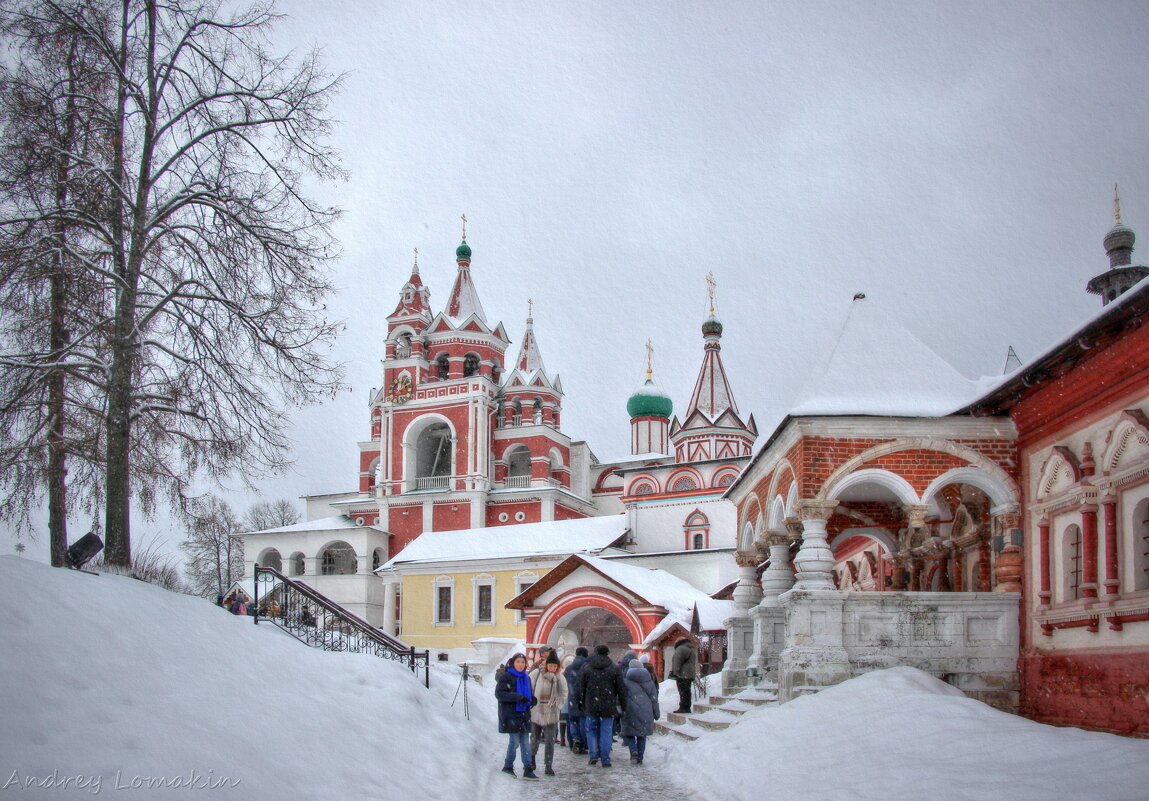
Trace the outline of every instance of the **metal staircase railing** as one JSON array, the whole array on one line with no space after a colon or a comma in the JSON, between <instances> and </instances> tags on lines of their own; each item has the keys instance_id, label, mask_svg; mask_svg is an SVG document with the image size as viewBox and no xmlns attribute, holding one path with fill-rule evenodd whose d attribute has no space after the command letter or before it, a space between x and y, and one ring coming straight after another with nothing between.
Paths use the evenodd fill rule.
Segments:
<instances>
[{"instance_id":1,"label":"metal staircase railing","mask_svg":"<svg viewBox=\"0 0 1149 801\"><path fill-rule=\"evenodd\" d=\"M326 650L371 654L407 664L417 676L420 666L424 673L424 684L429 687L429 652L416 650L362 619L307 585L289 578L276 569L257 565L255 569L254 623L258 624L262 620L272 623L308 645Z\"/></svg>"}]
</instances>

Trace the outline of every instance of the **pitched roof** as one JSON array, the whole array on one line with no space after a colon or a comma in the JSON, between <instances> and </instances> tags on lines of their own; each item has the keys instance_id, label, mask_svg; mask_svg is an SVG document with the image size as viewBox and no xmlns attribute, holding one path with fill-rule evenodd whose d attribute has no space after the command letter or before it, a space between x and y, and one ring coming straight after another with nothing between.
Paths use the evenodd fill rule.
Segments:
<instances>
[{"instance_id":1,"label":"pitched roof","mask_svg":"<svg viewBox=\"0 0 1149 801\"><path fill-rule=\"evenodd\" d=\"M856 298L852 302L828 360L809 378L789 416L840 415L917 416L929 417L946 415L976 397L978 384L966 378L871 300Z\"/></svg>"},{"instance_id":2,"label":"pitched roof","mask_svg":"<svg viewBox=\"0 0 1149 801\"><path fill-rule=\"evenodd\" d=\"M297 523L292 525L252 532L242 532L246 534L277 534L301 532L313 532L358 529L370 529L390 535L388 531L378 526L361 526L355 523L346 515L335 516Z\"/></svg>"}]
</instances>

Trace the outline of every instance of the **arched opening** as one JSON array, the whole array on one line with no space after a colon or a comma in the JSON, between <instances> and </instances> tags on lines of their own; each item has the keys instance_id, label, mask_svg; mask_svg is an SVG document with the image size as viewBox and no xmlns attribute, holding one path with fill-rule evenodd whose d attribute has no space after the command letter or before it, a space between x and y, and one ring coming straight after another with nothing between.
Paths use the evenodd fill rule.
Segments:
<instances>
[{"instance_id":1,"label":"arched opening","mask_svg":"<svg viewBox=\"0 0 1149 801\"><path fill-rule=\"evenodd\" d=\"M446 353L441 353L436 358L436 364L437 376L439 380L445 380L449 377L450 369L450 364L448 356Z\"/></svg>"},{"instance_id":2,"label":"arched opening","mask_svg":"<svg viewBox=\"0 0 1149 801\"><path fill-rule=\"evenodd\" d=\"M469 353L465 355L463 365L463 377L470 377L478 374L480 366L480 360L478 355L473 353Z\"/></svg>"},{"instance_id":3,"label":"arched opening","mask_svg":"<svg viewBox=\"0 0 1149 801\"><path fill-rule=\"evenodd\" d=\"M541 424L543 419L543 403L541 398L537 397L533 400L532 409L532 422L535 424Z\"/></svg>"},{"instance_id":4,"label":"arched opening","mask_svg":"<svg viewBox=\"0 0 1149 801\"><path fill-rule=\"evenodd\" d=\"M397 359L402 359L409 358L411 354L412 338L410 333L403 332L396 338L395 355Z\"/></svg>"},{"instance_id":5,"label":"arched opening","mask_svg":"<svg viewBox=\"0 0 1149 801\"><path fill-rule=\"evenodd\" d=\"M320 575L348 575L357 573L358 561L353 548L347 543L343 541L336 541L325 547L321 552L320 565Z\"/></svg>"},{"instance_id":6,"label":"arched opening","mask_svg":"<svg viewBox=\"0 0 1149 801\"><path fill-rule=\"evenodd\" d=\"M492 370L491 375L493 383L498 384L502 376L502 369L497 359L492 362ZM500 410L500 420L501 418L501 408Z\"/></svg>"},{"instance_id":7,"label":"arched opening","mask_svg":"<svg viewBox=\"0 0 1149 801\"><path fill-rule=\"evenodd\" d=\"M692 474L681 474L672 481L669 490L671 492L680 492L698 489L698 483Z\"/></svg>"},{"instance_id":8,"label":"arched opening","mask_svg":"<svg viewBox=\"0 0 1149 801\"><path fill-rule=\"evenodd\" d=\"M415 470L416 486L421 489L447 486L447 478L452 474L451 451L452 434L449 426L444 422L432 422L420 432L415 444Z\"/></svg>"},{"instance_id":9,"label":"arched opening","mask_svg":"<svg viewBox=\"0 0 1149 801\"><path fill-rule=\"evenodd\" d=\"M306 564L304 555L300 552L294 552L289 559L290 571L290 575L296 576L304 574Z\"/></svg>"},{"instance_id":10,"label":"arched opening","mask_svg":"<svg viewBox=\"0 0 1149 801\"><path fill-rule=\"evenodd\" d=\"M375 548L372 553L372 571L377 570L383 564L384 558L384 553L382 548Z\"/></svg>"},{"instance_id":11,"label":"arched opening","mask_svg":"<svg viewBox=\"0 0 1149 801\"><path fill-rule=\"evenodd\" d=\"M589 607L579 611L563 626L572 635L575 642L592 650L599 645L607 645L611 650L612 658L618 658L629 649L631 641L631 632L622 619L608 610L597 607Z\"/></svg>"},{"instance_id":12,"label":"arched opening","mask_svg":"<svg viewBox=\"0 0 1149 801\"><path fill-rule=\"evenodd\" d=\"M278 571L282 572L282 560L280 552L274 548L269 548L262 552L257 562L260 566L272 568Z\"/></svg>"},{"instance_id":13,"label":"arched opening","mask_svg":"<svg viewBox=\"0 0 1149 801\"><path fill-rule=\"evenodd\" d=\"M522 445L516 445L507 451L506 457L508 466L507 487L524 487L529 486L531 477L531 455L528 449Z\"/></svg>"}]
</instances>

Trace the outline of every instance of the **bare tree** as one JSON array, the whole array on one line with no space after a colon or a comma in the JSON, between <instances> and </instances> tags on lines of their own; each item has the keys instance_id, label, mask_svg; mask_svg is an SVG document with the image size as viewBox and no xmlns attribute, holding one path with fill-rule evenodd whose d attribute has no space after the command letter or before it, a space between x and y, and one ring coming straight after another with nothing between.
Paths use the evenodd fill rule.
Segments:
<instances>
[{"instance_id":1,"label":"bare tree","mask_svg":"<svg viewBox=\"0 0 1149 801\"><path fill-rule=\"evenodd\" d=\"M307 198L306 178L342 178L334 152L324 143L331 127L326 108L338 82L324 73L315 54L296 60L271 55L264 47L275 14L257 6L226 17L211 0L27 0L8 10L12 43L23 57L33 58L46 43L35 25L47 19L98 56L91 69L114 82L108 97L91 98L91 124L101 130L108 147L72 160L94 185L88 190L100 203L72 203L60 216L98 246L81 248L62 242L63 252L104 285L107 304L87 322L102 347L85 354L100 380L104 466L106 559L112 564L131 563L130 511L133 495L147 514L162 495L183 508L188 484L200 478L216 478L242 465L245 478L283 467L286 442L281 427L283 407L320 401L338 391L341 371L324 355L339 326L327 321L322 300L331 288L323 266L335 253L330 227L339 212ZM40 222L42 216L18 212L0 221L0 230L18 230ZM45 358L36 369L58 369L58 362Z\"/></svg>"},{"instance_id":2,"label":"bare tree","mask_svg":"<svg viewBox=\"0 0 1149 801\"><path fill-rule=\"evenodd\" d=\"M8 32L32 33L33 57L0 69L0 192L9 215L25 221L0 230L0 333L6 346L0 359L5 379L0 389L0 487L4 488L0 517L15 523L18 533L31 529L30 510L39 508L38 499L47 492L51 563L61 566L68 543L66 518L78 507L93 515L101 498L96 439L99 417L91 412L102 403L92 384L99 384L83 352L93 347L92 330L84 331L84 321L101 302L101 281L88 275L68 252L82 250L94 241L69 221L71 208L81 206L91 209L101 202L87 171L77 167L78 161L92 156L108 144L105 131L92 123L90 98L108 98L111 82L91 65L98 61L89 44L60 20L20 19Z\"/></svg>"},{"instance_id":3,"label":"bare tree","mask_svg":"<svg viewBox=\"0 0 1149 801\"><path fill-rule=\"evenodd\" d=\"M301 516L292 502L284 497L273 501L261 501L252 505L244 516L242 523L247 531L260 531L293 525L301 521Z\"/></svg>"},{"instance_id":4,"label":"bare tree","mask_svg":"<svg viewBox=\"0 0 1149 801\"><path fill-rule=\"evenodd\" d=\"M192 593L206 597L213 597L224 594L233 582L242 577L244 569L244 552L242 540L233 536L241 531L242 525L230 505L213 495L209 495L198 501L188 528L188 538L179 546L187 553L186 573Z\"/></svg>"}]
</instances>

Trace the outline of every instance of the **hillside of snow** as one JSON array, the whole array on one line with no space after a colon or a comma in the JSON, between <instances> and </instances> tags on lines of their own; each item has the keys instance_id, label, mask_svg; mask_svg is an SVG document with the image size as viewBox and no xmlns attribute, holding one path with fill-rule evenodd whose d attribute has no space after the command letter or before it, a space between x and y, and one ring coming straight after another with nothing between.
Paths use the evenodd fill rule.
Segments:
<instances>
[{"instance_id":1,"label":"hillside of snow","mask_svg":"<svg viewBox=\"0 0 1149 801\"><path fill-rule=\"evenodd\" d=\"M1059 798L1099 801L1144 801L1149 798L1149 741L1045 725L995 710L919 669L900 667L870 673L786 704L755 709L725 731L710 733L695 742L671 745L667 767L683 781L699 787L723 786L722 801L760 801L764 799L848 799L852 801L924 801L1042 801Z\"/></svg>"},{"instance_id":2,"label":"hillside of snow","mask_svg":"<svg viewBox=\"0 0 1149 801\"><path fill-rule=\"evenodd\" d=\"M709 733L695 743L652 737L643 768L626 765L621 744L613 773L575 772L568 756L557 779L513 783L498 772L507 738L497 732L491 687L469 684L470 720L464 718L457 668L433 665L430 692L404 667L372 656L321 652L304 646L269 624L256 626L205 601L112 575L89 576L6 555L0 563L0 799L183 798L357 801L361 799L559 799L635 794L655 779L676 781L682 792L663 796L755 801L1034 799L1058 797L1128 801L1149 798L1149 741L1049 727L997 712L914 669L881 670L783 706L754 710L725 732ZM673 709L673 681L662 687L663 710Z\"/></svg>"},{"instance_id":3,"label":"hillside of snow","mask_svg":"<svg viewBox=\"0 0 1149 801\"><path fill-rule=\"evenodd\" d=\"M466 768L478 754L489 765L485 749L493 734L449 704L458 680L432 671L430 694L406 667L369 655L327 653L306 647L269 624L256 626L204 600L169 592L129 578L68 572L16 557L0 557L0 702L3 715L0 740L0 798L89 798L96 784L59 786L68 777L100 777L100 792L116 798L116 786L133 798L297 799L472 798L477 788L473 770L445 770L445 750ZM182 776L195 780L201 789L141 787L131 794L131 781ZM57 779L16 792L28 776L40 780L53 776ZM429 793L427 776L434 776L434 791Z\"/></svg>"}]
</instances>

